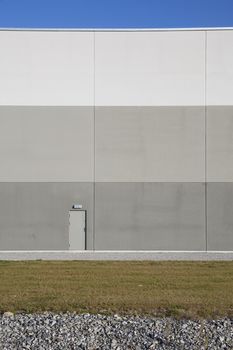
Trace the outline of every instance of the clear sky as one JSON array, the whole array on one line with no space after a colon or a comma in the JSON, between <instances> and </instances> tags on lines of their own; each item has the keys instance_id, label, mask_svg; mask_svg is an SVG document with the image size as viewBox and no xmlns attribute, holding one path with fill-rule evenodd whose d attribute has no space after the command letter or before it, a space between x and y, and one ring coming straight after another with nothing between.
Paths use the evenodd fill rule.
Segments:
<instances>
[{"instance_id":1,"label":"clear sky","mask_svg":"<svg viewBox=\"0 0 233 350\"><path fill-rule=\"evenodd\" d=\"M138 28L153 27L157 28L166 27L226 27L233 26L233 0L0 0L0 27L48 28L117 28L121 27L128 28Z\"/></svg>"}]
</instances>

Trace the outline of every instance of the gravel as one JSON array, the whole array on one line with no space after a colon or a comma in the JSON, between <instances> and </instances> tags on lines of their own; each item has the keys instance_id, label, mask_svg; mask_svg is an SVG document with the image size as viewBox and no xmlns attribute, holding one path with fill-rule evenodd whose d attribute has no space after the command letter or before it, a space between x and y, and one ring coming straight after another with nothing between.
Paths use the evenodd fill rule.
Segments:
<instances>
[{"instance_id":1,"label":"gravel","mask_svg":"<svg viewBox=\"0 0 233 350\"><path fill-rule=\"evenodd\" d=\"M171 318L159 318L123 316L116 315L111 316L69 313L61 314L46 313L40 314L13 314L9 312L0 316L0 350L7 350L15 349L20 350L27 349L50 350L54 349L58 350L62 349L87 349L91 350L98 349L114 349L118 350L125 349L132 349L136 350L147 349L155 349L200 350L209 349L213 350L228 349L233 349L233 319L226 318L215 320L204 320L200 321L186 320L178 320Z\"/></svg>"}]
</instances>

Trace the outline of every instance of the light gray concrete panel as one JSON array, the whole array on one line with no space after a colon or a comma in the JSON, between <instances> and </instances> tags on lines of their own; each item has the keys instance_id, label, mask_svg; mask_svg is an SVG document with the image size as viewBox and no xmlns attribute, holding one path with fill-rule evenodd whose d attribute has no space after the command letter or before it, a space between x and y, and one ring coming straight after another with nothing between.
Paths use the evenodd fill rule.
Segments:
<instances>
[{"instance_id":1,"label":"light gray concrete panel","mask_svg":"<svg viewBox=\"0 0 233 350\"><path fill-rule=\"evenodd\" d=\"M208 106L207 111L207 182L229 182L233 181L233 106Z\"/></svg>"},{"instance_id":2,"label":"light gray concrete panel","mask_svg":"<svg viewBox=\"0 0 233 350\"><path fill-rule=\"evenodd\" d=\"M129 182L133 181L137 182L200 182L205 181L205 107L96 107L95 117L96 133L95 131L96 157L96 181L103 182Z\"/></svg>"},{"instance_id":3,"label":"light gray concrete panel","mask_svg":"<svg viewBox=\"0 0 233 350\"><path fill-rule=\"evenodd\" d=\"M208 239L208 250L212 250L233 251L233 183L208 183L207 188L207 217Z\"/></svg>"},{"instance_id":4,"label":"light gray concrete panel","mask_svg":"<svg viewBox=\"0 0 233 350\"><path fill-rule=\"evenodd\" d=\"M94 125L93 118L94 116L93 107L0 107L0 181L10 181L14 182L23 181L33 181L31 182L41 181L84 182L93 181L94 144L93 146Z\"/></svg>"},{"instance_id":5,"label":"light gray concrete panel","mask_svg":"<svg viewBox=\"0 0 233 350\"><path fill-rule=\"evenodd\" d=\"M0 183L0 250L63 250L68 249L69 243L69 211L75 203L83 204L83 208L87 210L87 248L92 250L93 246L93 183Z\"/></svg>"},{"instance_id":6,"label":"light gray concrete panel","mask_svg":"<svg viewBox=\"0 0 233 350\"><path fill-rule=\"evenodd\" d=\"M98 250L205 250L205 187L203 183L96 183L95 204L96 208L95 213L95 248Z\"/></svg>"},{"instance_id":7,"label":"light gray concrete panel","mask_svg":"<svg viewBox=\"0 0 233 350\"><path fill-rule=\"evenodd\" d=\"M136 32L95 32L95 84L96 88L95 97L95 103L99 106L181 106L195 105L199 106L204 104L205 76L205 31L197 31L143 32L138 31Z\"/></svg>"}]
</instances>

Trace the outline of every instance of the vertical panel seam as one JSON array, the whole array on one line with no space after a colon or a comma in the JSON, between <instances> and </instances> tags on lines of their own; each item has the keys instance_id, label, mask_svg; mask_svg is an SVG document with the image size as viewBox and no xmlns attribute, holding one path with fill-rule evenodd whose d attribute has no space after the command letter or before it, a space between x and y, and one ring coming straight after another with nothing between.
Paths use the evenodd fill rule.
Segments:
<instances>
[{"instance_id":1,"label":"vertical panel seam","mask_svg":"<svg viewBox=\"0 0 233 350\"><path fill-rule=\"evenodd\" d=\"M95 140L96 134L95 136L96 131L95 114L95 31L93 31L93 149L94 147L93 153L94 151L93 160L93 244L93 250L95 250L95 206L96 206L95 199L95 194L96 188L95 184L96 162L96 144Z\"/></svg>"},{"instance_id":2,"label":"vertical panel seam","mask_svg":"<svg viewBox=\"0 0 233 350\"><path fill-rule=\"evenodd\" d=\"M207 31L205 31L205 60L204 67L205 75L204 79L205 83L204 95L205 111L205 237L206 251L208 251L208 228L207 209Z\"/></svg>"}]
</instances>

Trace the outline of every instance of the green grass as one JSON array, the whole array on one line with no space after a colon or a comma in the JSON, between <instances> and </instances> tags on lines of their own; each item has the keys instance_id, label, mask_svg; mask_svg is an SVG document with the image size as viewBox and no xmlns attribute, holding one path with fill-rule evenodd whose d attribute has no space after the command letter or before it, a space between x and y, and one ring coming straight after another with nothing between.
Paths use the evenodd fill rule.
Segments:
<instances>
[{"instance_id":1,"label":"green grass","mask_svg":"<svg viewBox=\"0 0 233 350\"><path fill-rule=\"evenodd\" d=\"M189 317L193 318L225 316L233 317L233 262L122 262L118 261L114 262L108 261L101 262L91 261L38 261L12 262L0 261L0 312L10 311L15 312L37 312L48 311L61 312L70 311L95 313L146 314L162 316Z\"/></svg>"}]
</instances>

